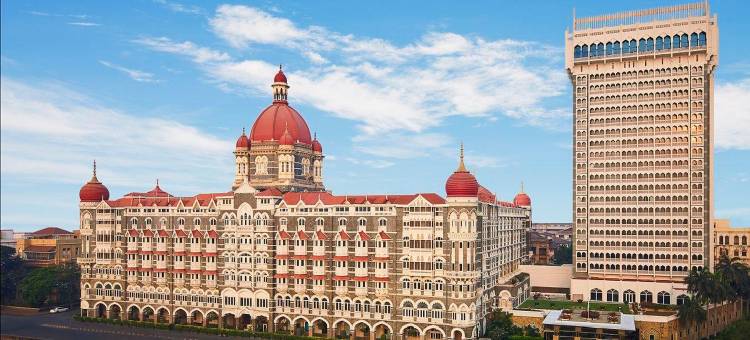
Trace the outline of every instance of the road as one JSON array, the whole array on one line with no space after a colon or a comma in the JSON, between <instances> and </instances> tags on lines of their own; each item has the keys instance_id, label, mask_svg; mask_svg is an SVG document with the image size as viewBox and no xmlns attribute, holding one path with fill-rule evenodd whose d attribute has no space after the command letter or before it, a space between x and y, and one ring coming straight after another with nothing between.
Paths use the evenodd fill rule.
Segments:
<instances>
[{"instance_id":1,"label":"road","mask_svg":"<svg viewBox=\"0 0 750 340\"><path fill-rule=\"evenodd\" d=\"M47 313L41 313L37 315L22 316L3 313L0 317L0 333L3 337L8 336L17 336L36 339L65 339L78 340L113 339L184 339L207 340L232 339L242 339L238 337L221 337L217 335L202 334L155 329L151 329L76 321L72 316L78 314L78 309L66 312L53 314Z\"/></svg>"}]
</instances>

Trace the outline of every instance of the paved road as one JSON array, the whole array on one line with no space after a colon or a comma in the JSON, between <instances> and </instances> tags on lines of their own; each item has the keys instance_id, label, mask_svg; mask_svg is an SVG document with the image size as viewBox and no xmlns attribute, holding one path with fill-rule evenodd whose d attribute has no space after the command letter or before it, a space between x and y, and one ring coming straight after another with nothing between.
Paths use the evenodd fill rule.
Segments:
<instances>
[{"instance_id":1,"label":"paved road","mask_svg":"<svg viewBox=\"0 0 750 340\"><path fill-rule=\"evenodd\" d=\"M75 321L72 317L80 311L75 310L56 314L43 313L38 315L25 316L11 315L4 313L0 316L0 334L4 336L18 336L39 339L60 339L83 340L108 339L185 339L206 340L241 339L237 337L222 337L214 335L153 329Z\"/></svg>"}]
</instances>

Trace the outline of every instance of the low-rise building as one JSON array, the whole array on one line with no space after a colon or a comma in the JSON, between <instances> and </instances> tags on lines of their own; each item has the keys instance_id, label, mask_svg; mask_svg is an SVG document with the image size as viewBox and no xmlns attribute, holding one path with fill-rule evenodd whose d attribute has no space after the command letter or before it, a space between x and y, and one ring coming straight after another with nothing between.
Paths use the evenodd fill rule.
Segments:
<instances>
[{"instance_id":1,"label":"low-rise building","mask_svg":"<svg viewBox=\"0 0 750 340\"><path fill-rule=\"evenodd\" d=\"M732 227L729 220L725 219L715 219L713 227L714 239L714 265L724 253L731 258L738 258L744 263L750 265L750 253L749 255L750 246L748 242L750 238L750 227Z\"/></svg>"},{"instance_id":2,"label":"low-rise building","mask_svg":"<svg viewBox=\"0 0 750 340\"><path fill-rule=\"evenodd\" d=\"M48 227L29 234L24 238L16 239L16 251L18 255L28 261L30 264L38 266L46 266L55 265L68 262L75 262L77 257L80 255L81 241L76 233L68 231L55 227Z\"/></svg>"}]
</instances>

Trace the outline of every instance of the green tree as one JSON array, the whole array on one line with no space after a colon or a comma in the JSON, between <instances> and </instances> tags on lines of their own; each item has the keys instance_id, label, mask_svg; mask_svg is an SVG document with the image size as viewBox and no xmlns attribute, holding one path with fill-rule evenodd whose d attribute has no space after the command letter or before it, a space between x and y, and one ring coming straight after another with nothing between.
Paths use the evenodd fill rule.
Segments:
<instances>
[{"instance_id":1,"label":"green tree","mask_svg":"<svg viewBox=\"0 0 750 340\"><path fill-rule=\"evenodd\" d=\"M485 337L491 338L493 340L507 340L513 335L523 335L523 330L519 327L514 325L511 318L511 314L498 310L494 310L488 317L488 324L485 333Z\"/></svg>"},{"instance_id":2,"label":"green tree","mask_svg":"<svg viewBox=\"0 0 750 340\"><path fill-rule=\"evenodd\" d=\"M566 244L562 244L556 248L553 258L553 262L558 265L565 264L572 264L572 247Z\"/></svg>"},{"instance_id":3,"label":"green tree","mask_svg":"<svg viewBox=\"0 0 750 340\"><path fill-rule=\"evenodd\" d=\"M687 326L693 324L701 324L706 320L707 314L706 310L703 307L701 302L696 299L688 298L685 302L678 307L678 317L679 321L682 326Z\"/></svg>"},{"instance_id":4,"label":"green tree","mask_svg":"<svg viewBox=\"0 0 750 340\"><path fill-rule=\"evenodd\" d=\"M716 265L716 273L728 291L728 297L732 300L740 299L744 308L745 300L750 300L750 272L747 265L741 262L740 258L730 258L725 254L723 254Z\"/></svg>"},{"instance_id":5,"label":"green tree","mask_svg":"<svg viewBox=\"0 0 750 340\"><path fill-rule=\"evenodd\" d=\"M46 267L32 270L20 283L18 287L22 299L25 304L31 306L39 306L45 303L55 287L57 275L56 276L57 268L53 267Z\"/></svg>"},{"instance_id":6,"label":"green tree","mask_svg":"<svg viewBox=\"0 0 750 340\"><path fill-rule=\"evenodd\" d=\"M5 246L0 246L0 295L0 299L3 304L14 303L17 296L17 287L19 283L27 273L27 268L23 259L15 255L15 249Z\"/></svg>"},{"instance_id":7,"label":"green tree","mask_svg":"<svg viewBox=\"0 0 750 340\"><path fill-rule=\"evenodd\" d=\"M701 304L708 303L715 297L715 293L716 285L713 274L705 268L698 270L692 270L685 279L685 283L687 284L688 291L692 293L693 297Z\"/></svg>"}]
</instances>

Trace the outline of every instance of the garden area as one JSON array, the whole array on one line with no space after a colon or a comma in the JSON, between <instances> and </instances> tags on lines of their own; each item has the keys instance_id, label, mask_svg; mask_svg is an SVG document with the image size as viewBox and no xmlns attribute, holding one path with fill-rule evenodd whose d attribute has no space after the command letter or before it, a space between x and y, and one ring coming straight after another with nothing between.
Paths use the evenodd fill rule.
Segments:
<instances>
[{"instance_id":1,"label":"garden area","mask_svg":"<svg viewBox=\"0 0 750 340\"><path fill-rule=\"evenodd\" d=\"M562 309L585 310L590 306L587 302L579 300L580 301L558 300L536 299L529 299L518 307L521 309L543 309L558 310ZM629 306L627 304L617 303L591 302L590 307L591 310L612 312L621 312L627 314L631 313Z\"/></svg>"},{"instance_id":2,"label":"garden area","mask_svg":"<svg viewBox=\"0 0 750 340\"><path fill-rule=\"evenodd\" d=\"M80 271L76 264L68 264L37 268L29 265L26 261L16 256L13 248L2 246L0 250L0 266L2 273L0 286L1 290L0 299L3 305L9 305L35 308L58 305L67 305L78 302L80 295Z\"/></svg>"}]
</instances>

